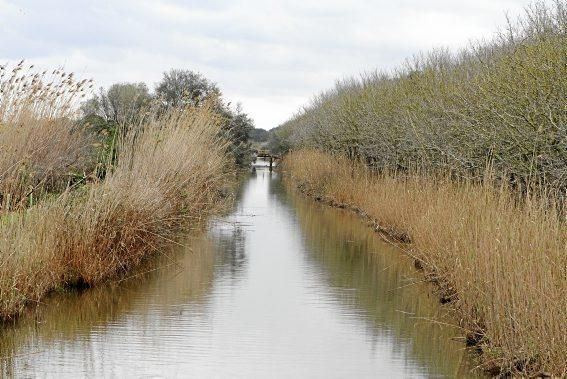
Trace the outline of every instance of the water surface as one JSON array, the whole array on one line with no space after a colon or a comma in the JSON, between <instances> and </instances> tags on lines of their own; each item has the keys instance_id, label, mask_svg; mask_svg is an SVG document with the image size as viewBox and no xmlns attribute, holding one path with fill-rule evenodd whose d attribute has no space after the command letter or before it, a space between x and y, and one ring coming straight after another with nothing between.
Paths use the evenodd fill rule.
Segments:
<instances>
[{"instance_id":1,"label":"water surface","mask_svg":"<svg viewBox=\"0 0 567 379\"><path fill-rule=\"evenodd\" d=\"M455 341L457 329L441 324L449 319L429 288L421 282L410 260L382 241L353 214L319 205L286 190L277 175L259 167L243 184L234 211L212 222L206 234L188 241L189 248L166 254L140 270L134 277L87 291L53 296L12 327L0 330L0 372L6 376L29 377L317 377L321 378L368 377L470 377L468 360L462 342Z\"/></svg>"}]
</instances>

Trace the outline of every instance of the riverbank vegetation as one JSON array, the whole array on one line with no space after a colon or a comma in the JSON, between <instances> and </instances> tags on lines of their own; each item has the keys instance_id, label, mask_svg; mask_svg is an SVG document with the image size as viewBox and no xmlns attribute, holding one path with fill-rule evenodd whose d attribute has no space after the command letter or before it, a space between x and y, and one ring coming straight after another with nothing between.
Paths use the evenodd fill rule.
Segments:
<instances>
[{"instance_id":1,"label":"riverbank vegetation","mask_svg":"<svg viewBox=\"0 0 567 379\"><path fill-rule=\"evenodd\" d=\"M546 184L560 191L567 188L567 125L567 4L558 0L552 8L538 2L529 9L526 16L511 24L492 41L475 44L463 51L455 54L442 49L418 56L393 73L377 73L339 82L335 88L319 95L297 115L278 129L289 148L312 147L362 160L373 168L407 171L412 168L443 169L461 177L477 179L484 175L488 164L491 168L491 174L523 190L534 184Z\"/></svg>"},{"instance_id":2,"label":"riverbank vegetation","mask_svg":"<svg viewBox=\"0 0 567 379\"><path fill-rule=\"evenodd\" d=\"M517 196L506 186L494 191L491 183L479 185L466 181L456 182L447 177L415 175L377 174L366 167L342 157L316 151L303 151L290 154L285 158L283 170L289 174L291 182L304 192L325 202L358 211L370 220L378 230L416 259L417 266L424 269L428 278L439 285L441 301L457 309L468 344L483 349L484 368L535 374L551 369L558 375L565 373L567 302L567 263L565 226L556 209L551 209L543 198L518 203Z\"/></svg>"},{"instance_id":3,"label":"riverbank vegetation","mask_svg":"<svg viewBox=\"0 0 567 379\"><path fill-rule=\"evenodd\" d=\"M414 256L429 278L440 285L442 302L450 304L458 312L467 342L482 351L482 367L498 372L531 375L551 374L561 376L566 374L567 340L567 243L565 232L565 195L567 180L567 4L560 0L553 3L534 3L518 21L512 22L493 40L475 44L457 54L439 50L419 56L394 73L378 73L340 82L335 88L316 97L309 105L276 131L285 149L297 151L287 157L283 167L293 183L309 194L331 203L351 207L370 218L379 230Z\"/></svg>"},{"instance_id":4,"label":"riverbank vegetation","mask_svg":"<svg viewBox=\"0 0 567 379\"><path fill-rule=\"evenodd\" d=\"M143 258L161 251L176 241L182 232L199 225L222 206L227 175L233 166L228 162L230 143L222 129L227 121L216 110L214 101L205 100L202 104L142 109L135 122L114 124L112 128L95 128L76 119L75 107L91 84L87 81L76 82L72 75L56 70L49 74L29 73L22 62L11 70L4 68L0 80L0 200L0 318L6 320L14 318L30 303L38 303L50 291L67 286L90 286L101 282L138 264ZM111 149L107 146L109 133L113 136Z\"/></svg>"}]
</instances>

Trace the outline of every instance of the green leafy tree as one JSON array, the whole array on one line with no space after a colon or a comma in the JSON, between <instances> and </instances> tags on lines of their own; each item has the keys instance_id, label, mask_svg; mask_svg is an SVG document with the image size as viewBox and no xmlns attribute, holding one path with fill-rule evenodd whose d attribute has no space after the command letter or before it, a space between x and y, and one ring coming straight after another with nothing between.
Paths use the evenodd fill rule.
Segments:
<instances>
[{"instance_id":1,"label":"green leafy tree","mask_svg":"<svg viewBox=\"0 0 567 379\"><path fill-rule=\"evenodd\" d=\"M255 128L250 131L250 139L254 142L259 143L263 143L268 141L270 137L270 135L268 131L264 129L260 128Z\"/></svg>"},{"instance_id":2,"label":"green leafy tree","mask_svg":"<svg viewBox=\"0 0 567 379\"><path fill-rule=\"evenodd\" d=\"M222 93L215 83L207 79L200 74L189 70L172 69L164 74L162 79L156 86L156 97L165 107L203 106L205 103L214 108L224 121L222 131L231 142L230 151L237 166L245 166L250 162L252 157L249 136L254 127L251 118L243 112L239 104L234 110L229 103L225 103L222 98Z\"/></svg>"},{"instance_id":3,"label":"green leafy tree","mask_svg":"<svg viewBox=\"0 0 567 379\"><path fill-rule=\"evenodd\" d=\"M201 74L188 70L173 69L168 72L164 73L162 79L156 87L156 96L161 102L167 106L174 107L186 106L190 105L195 106L200 106L208 99L221 97L221 92L217 85L207 79Z\"/></svg>"},{"instance_id":4,"label":"green leafy tree","mask_svg":"<svg viewBox=\"0 0 567 379\"><path fill-rule=\"evenodd\" d=\"M248 165L251 161L252 155L250 140L250 134L254 128L253 120L246 114L242 110L239 103L234 111L227 106L223 106L219 108L225 118L226 122L223 128L228 138L231 142L231 152L237 165L242 166Z\"/></svg>"}]
</instances>

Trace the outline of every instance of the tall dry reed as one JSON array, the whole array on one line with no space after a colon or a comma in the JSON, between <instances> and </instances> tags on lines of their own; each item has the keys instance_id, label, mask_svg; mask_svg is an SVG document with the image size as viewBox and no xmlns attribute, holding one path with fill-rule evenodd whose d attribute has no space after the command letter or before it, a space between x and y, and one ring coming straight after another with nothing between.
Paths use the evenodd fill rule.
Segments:
<instances>
[{"instance_id":1,"label":"tall dry reed","mask_svg":"<svg viewBox=\"0 0 567 379\"><path fill-rule=\"evenodd\" d=\"M534 375L546 372L559 376L567 375L567 236L564 222L546 199L533 198L521 200L506 188L495 189L492 184L483 185L451 181L442 176L420 174L416 175L372 174L370 170L345 158L310 150L293 153L287 156L282 167L291 182L308 194L360 210L378 223L381 231L389 231L392 236L409 236L411 244L402 246L404 250L417 258L431 280L437 282L442 290L443 301L457 309L467 342L482 349L483 367L517 374Z\"/></svg>"},{"instance_id":2,"label":"tall dry reed","mask_svg":"<svg viewBox=\"0 0 567 379\"><path fill-rule=\"evenodd\" d=\"M226 180L225 154L227 143L219 137L220 120L208 107L197 109L172 110L165 114L150 117L137 127L131 129L118 146L118 160L102 181L93 183L71 192L67 191L56 199L44 202L25 210L4 215L0 223L0 318L9 319L20 313L27 304L40 301L49 291L62 286L80 284L94 285L136 265L146 256L162 251L168 244L175 243L181 233L200 223L221 206L220 191Z\"/></svg>"},{"instance_id":3,"label":"tall dry reed","mask_svg":"<svg viewBox=\"0 0 567 379\"><path fill-rule=\"evenodd\" d=\"M86 176L87 172L94 168L96 158L95 139L84 129L77 128L74 119L74 106L84 95L85 90L92 85L89 80L76 81L72 75L59 70L41 73L33 71L33 66L27 66L22 61L14 67L0 66L0 214L29 206L49 192L60 192L73 181L76 176Z\"/></svg>"}]
</instances>

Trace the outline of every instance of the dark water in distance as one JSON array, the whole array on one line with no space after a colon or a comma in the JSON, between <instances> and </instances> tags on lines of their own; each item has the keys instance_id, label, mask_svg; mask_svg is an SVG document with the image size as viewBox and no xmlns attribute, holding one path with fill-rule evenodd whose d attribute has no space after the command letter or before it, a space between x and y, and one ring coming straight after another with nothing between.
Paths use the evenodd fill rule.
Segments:
<instances>
[{"instance_id":1,"label":"dark water in distance","mask_svg":"<svg viewBox=\"0 0 567 379\"><path fill-rule=\"evenodd\" d=\"M207 235L190 240L190 248L161 257L150 273L86 291L53 296L41 307L20 320L14 328L0 329L0 371L4 376L29 377L243 377L373 378L416 377L470 377L468 360L462 343L452 340L459 333L454 329L429 320L445 320L444 310L426 285L422 284L409 259L381 240L356 217L347 212L325 207L285 190L277 174L259 168L244 182L235 210L228 216L212 222Z\"/></svg>"}]
</instances>

